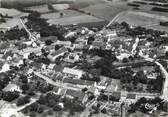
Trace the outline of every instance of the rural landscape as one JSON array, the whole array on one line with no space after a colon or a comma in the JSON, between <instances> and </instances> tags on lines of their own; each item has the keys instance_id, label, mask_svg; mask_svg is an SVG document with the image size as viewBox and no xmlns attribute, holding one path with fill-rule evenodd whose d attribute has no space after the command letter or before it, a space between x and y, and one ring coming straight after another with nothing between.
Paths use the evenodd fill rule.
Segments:
<instances>
[{"instance_id":1,"label":"rural landscape","mask_svg":"<svg viewBox=\"0 0 168 117\"><path fill-rule=\"evenodd\" d=\"M168 0L0 0L0 117L168 117Z\"/></svg>"}]
</instances>

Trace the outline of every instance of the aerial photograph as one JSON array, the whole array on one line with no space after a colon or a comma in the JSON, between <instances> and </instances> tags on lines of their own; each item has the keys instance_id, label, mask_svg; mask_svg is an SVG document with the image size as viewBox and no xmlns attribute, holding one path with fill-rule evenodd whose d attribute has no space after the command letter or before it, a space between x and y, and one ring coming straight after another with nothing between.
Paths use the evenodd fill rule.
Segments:
<instances>
[{"instance_id":1,"label":"aerial photograph","mask_svg":"<svg viewBox=\"0 0 168 117\"><path fill-rule=\"evenodd\" d=\"M168 0L0 0L0 117L168 117Z\"/></svg>"}]
</instances>

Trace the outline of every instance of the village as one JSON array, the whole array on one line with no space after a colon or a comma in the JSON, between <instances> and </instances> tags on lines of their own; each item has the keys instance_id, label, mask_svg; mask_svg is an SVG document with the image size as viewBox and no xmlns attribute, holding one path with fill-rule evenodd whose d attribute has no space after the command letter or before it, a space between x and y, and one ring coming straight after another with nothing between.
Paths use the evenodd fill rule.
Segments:
<instances>
[{"instance_id":1,"label":"village","mask_svg":"<svg viewBox=\"0 0 168 117\"><path fill-rule=\"evenodd\" d=\"M23 28L15 27L1 32L0 55L0 62L1 66L0 73L0 99L1 97L0 108L0 115L3 117L9 117L13 115L36 117L56 115L55 113L66 111L70 116L80 112L82 117L88 116L82 113L89 111L88 117L94 115L101 113L113 116L120 116L124 117L130 113L134 113L137 111L150 114L157 113L161 114L168 111L168 95L167 91L168 79L167 73L168 67L167 59L168 55L168 44L167 46L168 33L151 29L147 29L143 27L133 27L125 22L119 23L114 23L107 27L95 27L89 28L76 25L64 26L47 24L44 19L40 18L40 14L34 12L26 18L24 17L19 20Z\"/></svg>"}]
</instances>

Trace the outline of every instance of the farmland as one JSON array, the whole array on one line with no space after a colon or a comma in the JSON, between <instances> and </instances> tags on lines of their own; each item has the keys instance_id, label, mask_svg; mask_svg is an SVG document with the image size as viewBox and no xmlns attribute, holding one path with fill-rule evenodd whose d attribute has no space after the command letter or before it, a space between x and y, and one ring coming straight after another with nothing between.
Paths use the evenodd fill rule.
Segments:
<instances>
[{"instance_id":1,"label":"farmland","mask_svg":"<svg viewBox=\"0 0 168 117\"><path fill-rule=\"evenodd\" d=\"M62 17L60 17L60 12L45 14L42 15L42 18L48 19L48 22L52 24L60 24L64 25L75 24L82 23L95 22L99 22L104 20L95 17L80 13L76 11L70 10L62 10L64 11L60 11L64 13L64 16ZM85 20L86 19L88 20Z\"/></svg>"},{"instance_id":2,"label":"farmland","mask_svg":"<svg viewBox=\"0 0 168 117\"><path fill-rule=\"evenodd\" d=\"M73 24L83 23L86 22L84 23L89 22L94 22L103 21L99 19L88 15L83 15L81 16L67 17L63 18L55 19L48 20L49 23L56 24L66 25ZM88 20L83 20L83 19L87 19Z\"/></svg>"},{"instance_id":3,"label":"farmland","mask_svg":"<svg viewBox=\"0 0 168 117\"><path fill-rule=\"evenodd\" d=\"M124 15L120 17L119 17L117 21L119 22L123 22L124 21L134 26L144 26L148 28L161 30L163 31L167 31L168 29L168 27L159 26L160 21L167 21L168 18L165 16L163 16L154 14L139 12L129 11L124 14L126 15Z\"/></svg>"},{"instance_id":4,"label":"farmland","mask_svg":"<svg viewBox=\"0 0 168 117\"><path fill-rule=\"evenodd\" d=\"M126 7L119 7L123 5L117 5L115 6L111 4L107 3L104 4L102 4L92 5L86 8L82 9L83 10L86 12L90 12L92 14L96 17L98 17L106 20L110 20L114 17L119 13L128 9L128 7L124 6Z\"/></svg>"}]
</instances>

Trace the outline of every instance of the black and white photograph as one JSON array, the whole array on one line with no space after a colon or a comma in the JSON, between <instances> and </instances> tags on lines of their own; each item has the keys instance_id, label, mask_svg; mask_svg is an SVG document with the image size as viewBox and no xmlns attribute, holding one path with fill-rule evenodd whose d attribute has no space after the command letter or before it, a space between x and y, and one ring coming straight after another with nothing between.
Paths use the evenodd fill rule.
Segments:
<instances>
[{"instance_id":1,"label":"black and white photograph","mask_svg":"<svg viewBox=\"0 0 168 117\"><path fill-rule=\"evenodd\" d=\"M168 0L0 0L0 117L168 117Z\"/></svg>"}]
</instances>

